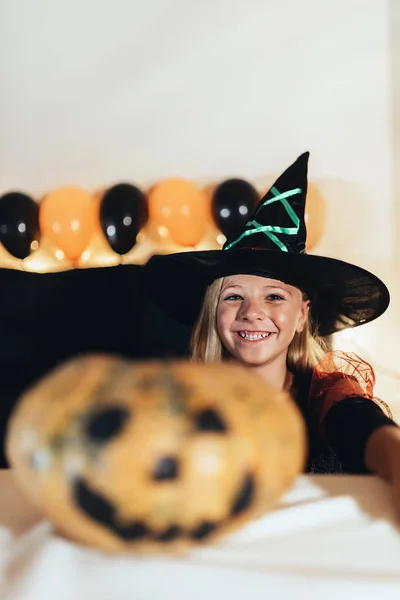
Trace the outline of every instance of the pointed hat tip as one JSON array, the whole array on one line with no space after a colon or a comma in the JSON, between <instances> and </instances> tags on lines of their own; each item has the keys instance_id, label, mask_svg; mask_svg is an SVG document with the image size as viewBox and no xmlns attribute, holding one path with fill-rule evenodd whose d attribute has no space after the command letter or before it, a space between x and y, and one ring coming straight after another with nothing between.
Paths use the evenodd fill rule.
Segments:
<instances>
[{"instance_id":1,"label":"pointed hat tip","mask_svg":"<svg viewBox=\"0 0 400 600\"><path fill-rule=\"evenodd\" d=\"M307 151L303 153L299 156L299 159L301 159L305 161L308 161L310 154L310 153L311 152Z\"/></svg>"},{"instance_id":2,"label":"pointed hat tip","mask_svg":"<svg viewBox=\"0 0 400 600\"><path fill-rule=\"evenodd\" d=\"M298 156L298 157L294 162L291 167L299 168L307 172L310 153L311 152L307 151Z\"/></svg>"}]
</instances>

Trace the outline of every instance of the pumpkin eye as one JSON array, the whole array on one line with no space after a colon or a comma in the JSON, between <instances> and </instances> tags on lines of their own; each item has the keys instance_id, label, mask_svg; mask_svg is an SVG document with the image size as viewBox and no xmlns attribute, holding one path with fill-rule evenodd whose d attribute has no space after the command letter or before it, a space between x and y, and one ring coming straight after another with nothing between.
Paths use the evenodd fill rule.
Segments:
<instances>
[{"instance_id":1,"label":"pumpkin eye","mask_svg":"<svg viewBox=\"0 0 400 600\"><path fill-rule=\"evenodd\" d=\"M212 409L208 409L203 411L196 415L196 429L199 431L226 432L228 428L225 422L222 418L218 413L218 412Z\"/></svg>"},{"instance_id":2,"label":"pumpkin eye","mask_svg":"<svg viewBox=\"0 0 400 600\"><path fill-rule=\"evenodd\" d=\"M163 481L167 480L176 479L179 475L179 464L177 459L173 457L165 457L159 460L153 473L153 479L157 481Z\"/></svg>"},{"instance_id":3,"label":"pumpkin eye","mask_svg":"<svg viewBox=\"0 0 400 600\"><path fill-rule=\"evenodd\" d=\"M92 442L103 443L107 442L114 437L118 435L124 426L130 414L125 408L115 407L108 407L92 415L91 415L86 425L86 434Z\"/></svg>"}]
</instances>

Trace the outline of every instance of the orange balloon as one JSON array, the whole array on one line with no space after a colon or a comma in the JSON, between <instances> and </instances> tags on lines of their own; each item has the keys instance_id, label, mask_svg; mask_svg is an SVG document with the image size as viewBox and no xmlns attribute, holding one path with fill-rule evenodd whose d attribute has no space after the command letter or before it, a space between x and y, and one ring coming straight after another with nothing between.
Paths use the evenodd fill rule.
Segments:
<instances>
[{"instance_id":1,"label":"orange balloon","mask_svg":"<svg viewBox=\"0 0 400 600\"><path fill-rule=\"evenodd\" d=\"M306 247L308 252L317 246L321 239L325 230L326 222L326 208L324 199L321 193L313 184L309 184L306 198L305 215L305 220L307 232L307 240Z\"/></svg>"},{"instance_id":2,"label":"orange balloon","mask_svg":"<svg viewBox=\"0 0 400 600\"><path fill-rule=\"evenodd\" d=\"M210 213L205 193L188 181L178 178L165 180L155 186L149 191L148 200L150 221L160 230L167 231L172 242L182 246L194 246L199 243L205 234L209 223Z\"/></svg>"},{"instance_id":3,"label":"orange balloon","mask_svg":"<svg viewBox=\"0 0 400 600\"><path fill-rule=\"evenodd\" d=\"M48 193L41 202L39 213L39 220L41 232L62 251L69 260L77 260L88 245L97 228L96 207L95 203L90 195L79 188L73 187L63 187Z\"/></svg>"}]
</instances>

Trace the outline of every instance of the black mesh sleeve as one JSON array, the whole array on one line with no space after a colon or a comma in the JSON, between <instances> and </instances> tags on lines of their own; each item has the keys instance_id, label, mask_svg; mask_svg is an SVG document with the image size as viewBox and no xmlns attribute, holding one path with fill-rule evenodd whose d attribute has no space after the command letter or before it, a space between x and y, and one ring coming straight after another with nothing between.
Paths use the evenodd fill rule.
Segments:
<instances>
[{"instance_id":1,"label":"black mesh sleeve","mask_svg":"<svg viewBox=\"0 0 400 600\"><path fill-rule=\"evenodd\" d=\"M370 473L365 464L365 451L368 440L372 433L378 428L387 425L399 427L393 420L386 416L379 406L374 402L365 398L357 397L342 400L331 407L324 418L323 424L326 440L337 455L341 462L344 472L352 474L366 474Z\"/></svg>"}]
</instances>

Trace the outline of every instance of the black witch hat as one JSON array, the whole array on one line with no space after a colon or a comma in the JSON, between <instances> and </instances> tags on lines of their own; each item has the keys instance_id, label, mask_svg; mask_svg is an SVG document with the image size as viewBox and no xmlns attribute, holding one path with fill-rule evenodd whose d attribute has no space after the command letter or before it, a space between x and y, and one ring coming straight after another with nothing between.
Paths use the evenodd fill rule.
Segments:
<instances>
[{"instance_id":1,"label":"black witch hat","mask_svg":"<svg viewBox=\"0 0 400 600\"><path fill-rule=\"evenodd\" d=\"M331 258L306 254L305 206L307 190L307 169L309 155L307 151L299 157L277 180L260 202L256 210L243 229L226 241L222 250L186 252L152 257L145 267L145 281L152 300L167 314L182 323L193 325L198 316L207 286L218 278L236 274L252 274L276 279L299 288L305 292L311 301L311 314L314 326L320 335L324 336L374 320L386 310L389 304L389 292L381 280L366 270L346 262Z\"/></svg>"}]
</instances>

